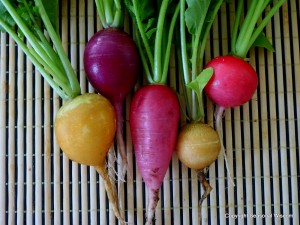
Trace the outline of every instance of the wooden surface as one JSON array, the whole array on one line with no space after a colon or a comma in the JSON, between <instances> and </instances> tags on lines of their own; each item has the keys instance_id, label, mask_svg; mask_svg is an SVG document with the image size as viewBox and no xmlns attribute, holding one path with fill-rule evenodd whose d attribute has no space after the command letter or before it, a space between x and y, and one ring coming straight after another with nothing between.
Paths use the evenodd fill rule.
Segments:
<instances>
[{"instance_id":1,"label":"wooden surface","mask_svg":"<svg viewBox=\"0 0 300 225\"><path fill-rule=\"evenodd\" d=\"M260 49L252 49L249 55L250 62L257 71L259 78L259 86L251 101L242 107L227 110L223 119L224 141L230 169L236 186L230 184L222 155L209 169L208 178L213 190L203 206L202 224L290 224L299 225L300 173L299 153L300 133L300 61L299 57L300 7L299 0L288 0L264 30L277 52L270 52ZM23 53L7 35L0 33L0 39L0 159L0 224L56 224L117 224L108 202L102 181L93 168L79 165L68 160L58 148L53 133L53 119L62 102L44 81ZM156 212L156 224L198 224L198 200L202 192L195 173L182 165L174 154L160 192L160 199ZM100 27L93 1L68 0L61 4L61 25L64 47L68 50L72 64L80 78L81 87L84 92L94 91L86 80L83 69L82 56L86 42ZM147 195L144 184L136 167L130 135L128 117L131 95L127 97L125 109L126 129L125 135L128 161L131 166L127 176L123 201L126 219L131 224L143 224ZM205 58L206 62L213 57L229 52L228 29L232 24L234 6L224 5L214 25L206 50ZM183 104L182 87L174 77L176 73L176 61L173 53L170 64L170 85L176 89ZM206 104L207 123L214 125L213 117L214 105L207 99ZM126 24L126 31L130 30Z\"/></svg>"}]
</instances>

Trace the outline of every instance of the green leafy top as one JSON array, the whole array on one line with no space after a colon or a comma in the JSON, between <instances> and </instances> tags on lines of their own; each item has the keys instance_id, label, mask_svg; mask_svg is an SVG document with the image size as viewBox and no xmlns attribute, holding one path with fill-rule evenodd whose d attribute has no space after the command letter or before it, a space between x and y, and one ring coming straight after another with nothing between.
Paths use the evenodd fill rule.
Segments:
<instances>
[{"instance_id":1,"label":"green leafy top","mask_svg":"<svg viewBox=\"0 0 300 225\"><path fill-rule=\"evenodd\" d=\"M179 12L179 4L177 1L167 0L159 1L145 0L141 1L137 0L125 0L126 6L135 23L137 30L136 37L137 45L139 49L143 65L147 78L150 83L156 83L165 84L167 78L171 48L174 30Z\"/></svg>"},{"instance_id":2,"label":"green leafy top","mask_svg":"<svg viewBox=\"0 0 300 225\"><path fill-rule=\"evenodd\" d=\"M54 90L64 99L72 98L80 94L80 88L78 80L67 56L63 48L58 32L58 0L49 1L45 0L0 0L0 30L8 33L22 49ZM50 39L49 41L45 34L45 30L48 34ZM25 41L23 37L25 37L27 41ZM25 44L29 42L30 45Z\"/></svg>"},{"instance_id":3,"label":"green leafy top","mask_svg":"<svg viewBox=\"0 0 300 225\"><path fill-rule=\"evenodd\" d=\"M124 17L124 8L121 0L95 0L96 5L98 14L103 27L106 28L118 28L123 27Z\"/></svg>"},{"instance_id":4,"label":"green leafy top","mask_svg":"<svg viewBox=\"0 0 300 225\"><path fill-rule=\"evenodd\" d=\"M237 9L235 13L235 17L231 40L231 47L232 49L231 54L242 58L246 58L246 56L251 47L256 46L265 48L269 50L274 51L274 50L271 44L262 32L264 28L272 17L275 14L285 1L286 0L251 0L247 8L247 10L243 19L242 15L245 5L244 0L238 0ZM268 6L270 8L267 10L266 10Z\"/></svg>"},{"instance_id":5,"label":"green leafy top","mask_svg":"<svg viewBox=\"0 0 300 225\"><path fill-rule=\"evenodd\" d=\"M226 0L181 0L180 15L180 39L178 47L179 57L182 62L181 69L186 86L187 86L185 95L187 104L187 113L190 120L202 121L204 118L202 95L203 90L213 73L212 69L203 71L203 57L207 38L213 22L223 2L231 2ZM242 13L244 9L245 0L237 0L237 8L235 15L234 25L232 30L231 45L232 49L230 54L243 58L245 58L250 48L254 46L263 47L269 50L274 51L273 47L262 31L275 12L276 12L286 0L251 0L245 12L244 18L242 18ZM269 6L269 10L265 9Z\"/></svg>"},{"instance_id":6,"label":"green leafy top","mask_svg":"<svg viewBox=\"0 0 300 225\"><path fill-rule=\"evenodd\" d=\"M187 114L190 120L197 121L203 121L204 117L203 95L202 93L205 86L213 74L213 70L211 69L203 71L203 60L206 43L213 22L224 0L180 0L180 31L178 45L179 58L182 63L181 70L184 80L184 82L187 87L185 95L187 106Z\"/></svg>"}]
</instances>

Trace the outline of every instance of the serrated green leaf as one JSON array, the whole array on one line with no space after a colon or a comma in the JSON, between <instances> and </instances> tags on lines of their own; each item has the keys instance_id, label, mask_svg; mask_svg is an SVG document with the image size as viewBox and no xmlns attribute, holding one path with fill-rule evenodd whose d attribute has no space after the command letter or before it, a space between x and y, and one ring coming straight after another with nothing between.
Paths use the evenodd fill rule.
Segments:
<instances>
[{"instance_id":1,"label":"serrated green leaf","mask_svg":"<svg viewBox=\"0 0 300 225\"><path fill-rule=\"evenodd\" d=\"M185 19L186 25L188 29L189 33L194 34L197 32L197 29L202 20L203 22L205 17L211 1L209 0L186 0L188 7L186 10L185 15Z\"/></svg>"},{"instance_id":2,"label":"serrated green leaf","mask_svg":"<svg viewBox=\"0 0 300 225\"><path fill-rule=\"evenodd\" d=\"M270 51L273 51L274 53L275 50L273 46L269 40L267 38L263 32L261 33L260 34L255 41L252 46L255 47L260 47L265 48Z\"/></svg>"}]
</instances>

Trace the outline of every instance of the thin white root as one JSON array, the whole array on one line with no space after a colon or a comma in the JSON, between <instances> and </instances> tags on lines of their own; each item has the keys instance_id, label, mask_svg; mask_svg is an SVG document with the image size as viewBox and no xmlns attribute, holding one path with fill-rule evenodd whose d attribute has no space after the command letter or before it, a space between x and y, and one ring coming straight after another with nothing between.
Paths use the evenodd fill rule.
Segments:
<instances>
[{"instance_id":1,"label":"thin white root","mask_svg":"<svg viewBox=\"0 0 300 225\"><path fill-rule=\"evenodd\" d=\"M210 193L212 189L212 188L209 183L206 179L205 177L206 177L208 170L209 169L205 168L202 170L197 171L197 176L199 181L202 185L204 192L199 201L198 206L198 218L199 224L202 224L202 207L203 201L207 198Z\"/></svg>"},{"instance_id":2,"label":"thin white root","mask_svg":"<svg viewBox=\"0 0 300 225\"><path fill-rule=\"evenodd\" d=\"M109 151L108 154L108 158L106 168L107 166L109 177L114 181L116 181L115 175L117 175L118 174L116 170L115 171L115 167L114 165L117 160L117 158L115 152L114 146L112 146Z\"/></svg>"},{"instance_id":3,"label":"thin white root","mask_svg":"<svg viewBox=\"0 0 300 225\"><path fill-rule=\"evenodd\" d=\"M105 165L103 166L98 165L100 166L95 166L96 171L99 173L102 178L104 182L105 187L108 198L113 210L115 215L118 219L121 225L125 225L125 220L121 212L120 207L120 203L118 199L118 196L117 191L115 185L109 176L107 169L106 170Z\"/></svg>"},{"instance_id":4,"label":"thin white root","mask_svg":"<svg viewBox=\"0 0 300 225\"><path fill-rule=\"evenodd\" d=\"M156 190L148 188L148 200L146 216L146 224L144 225L152 225L153 220L155 215L155 211L157 204L159 200L159 195L158 197L159 190Z\"/></svg>"},{"instance_id":5,"label":"thin white root","mask_svg":"<svg viewBox=\"0 0 300 225\"><path fill-rule=\"evenodd\" d=\"M235 184L232 177L229 167L229 163L228 162L226 153L225 148L223 142L223 137L222 120L225 109L224 107L217 106L215 113L216 127L217 132L219 136L221 144L221 148L224 158L226 168L230 182L234 187L235 185Z\"/></svg>"}]
</instances>

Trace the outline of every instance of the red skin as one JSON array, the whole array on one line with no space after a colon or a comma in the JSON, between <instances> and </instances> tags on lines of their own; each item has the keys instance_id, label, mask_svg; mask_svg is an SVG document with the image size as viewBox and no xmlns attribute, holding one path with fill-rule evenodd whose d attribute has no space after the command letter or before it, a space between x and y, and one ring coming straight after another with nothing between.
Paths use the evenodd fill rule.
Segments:
<instances>
[{"instance_id":1,"label":"red skin","mask_svg":"<svg viewBox=\"0 0 300 225\"><path fill-rule=\"evenodd\" d=\"M242 105L250 100L255 92L257 88L258 84L258 78L256 73L252 66L244 60L240 58L233 56L220 56L210 61L206 66L206 68L211 67L215 70L212 77L208 83L205 88L206 95L214 102L219 106L225 108L234 107Z\"/></svg>"},{"instance_id":2,"label":"red skin","mask_svg":"<svg viewBox=\"0 0 300 225\"><path fill-rule=\"evenodd\" d=\"M158 193L166 173L176 144L179 120L180 116L180 108L178 98L172 89L163 85L149 85L143 87L137 91L131 103L130 116L130 125L137 166L147 187L149 198L148 204L147 221L151 221L154 215L154 211L158 201Z\"/></svg>"}]
</instances>

